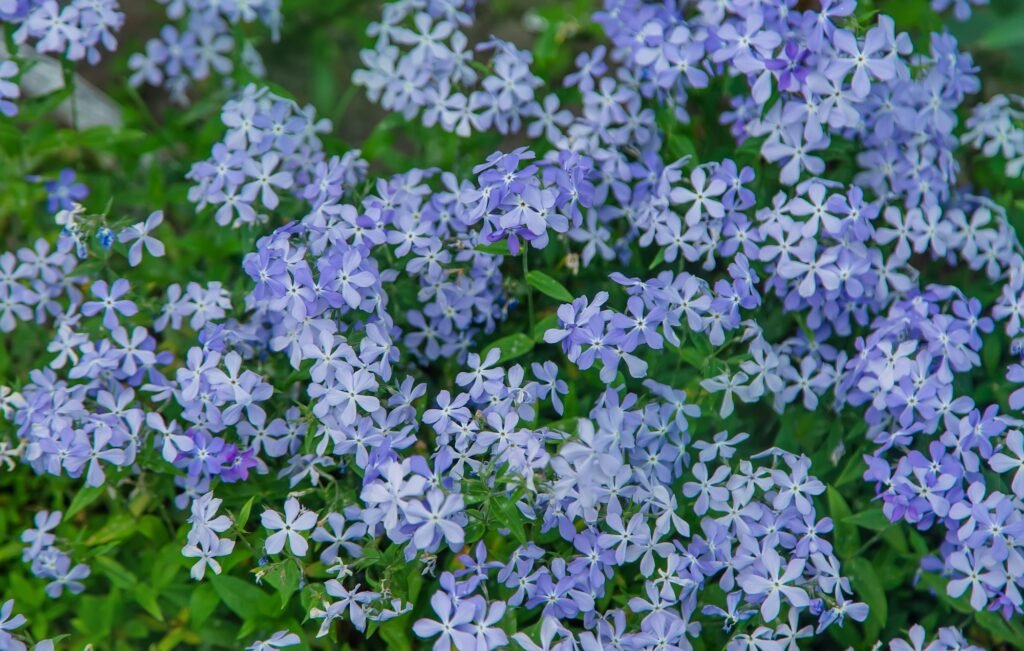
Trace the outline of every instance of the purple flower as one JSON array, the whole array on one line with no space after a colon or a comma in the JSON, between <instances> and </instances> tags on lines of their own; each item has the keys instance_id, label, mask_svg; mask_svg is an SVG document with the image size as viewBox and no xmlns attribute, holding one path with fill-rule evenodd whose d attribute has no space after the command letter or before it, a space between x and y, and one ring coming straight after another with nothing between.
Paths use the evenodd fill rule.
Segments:
<instances>
[{"instance_id":1,"label":"purple flower","mask_svg":"<svg viewBox=\"0 0 1024 651\"><path fill-rule=\"evenodd\" d=\"M283 648L299 645L302 641L297 634L285 630L281 630L274 633L271 637L266 640L255 641L251 646L246 647L246 651L272 651Z\"/></svg>"},{"instance_id":2,"label":"purple flower","mask_svg":"<svg viewBox=\"0 0 1024 651\"><path fill-rule=\"evenodd\" d=\"M296 498L289 498L285 503L283 519L279 512L272 510L265 510L260 517L263 527L269 531L275 531L266 539L265 549L268 554L276 554L281 552L286 543L293 554L297 556L305 556L308 549L308 544L302 532L308 531L316 525L318 515L312 511L305 510Z\"/></svg>"},{"instance_id":3,"label":"purple flower","mask_svg":"<svg viewBox=\"0 0 1024 651\"><path fill-rule=\"evenodd\" d=\"M81 582L91 574L90 568L84 564L71 565L71 560L67 555L61 554L57 557L51 576L52 581L45 586L45 593L52 599L56 599L66 590L73 594L80 594L86 587Z\"/></svg>"},{"instance_id":4,"label":"purple flower","mask_svg":"<svg viewBox=\"0 0 1024 651\"><path fill-rule=\"evenodd\" d=\"M724 217L724 208L722 203L715 199L725 193L727 187L725 182L713 176L708 183L707 172L699 166L691 174L692 191L682 187L673 188L670 197L672 202L678 204L689 204L690 206L685 215L686 225L695 225L703 219L705 214L713 219Z\"/></svg>"},{"instance_id":5,"label":"purple flower","mask_svg":"<svg viewBox=\"0 0 1024 651\"><path fill-rule=\"evenodd\" d=\"M762 153L769 162L783 162L780 180L785 185L795 185L804 169L815 175L823 173L825 169L824 161L819 157L811 155L811 152L821 150L826 148L828 141L823 137L816 139L807 140L799 127L790 127L782 131L779 139L767 141L762 148Z\"/></svg>"},{"instance_id":6,"label":"purple flower","mask_svg":"<svg viewBox=\"0 0 1024 651\"><path fill-rule=\"evenodd\" d=\"M446 651L454 646L458 648L477 648L471 624L475 618L477 606L472 600L460 600L456 606L449 594L438 590L429 600L438 620L422 618L413 623L413 630L418 637L427 638L438 637L433 646L434 651Z\"/></svg>"},{"instance_id":7,"label":"purple flower","mask_svg":"<svg viewBox=\"0 0 1024 651\"><path fill-rule=\"evenodd\" d=\"M412 541L419 549L428 549L434 546L435 539L442 538L454 551L463 545L464 537L463 528L452 518L463 513L464 505L461 495L444 495L440 490L434 489L427 493L425 502L415 501L408 504L404 509L408 522L416 528Z\"/></svg>"},{"instance_id":8,"label":"purple flower","mask_svg":"<svg viewBox=\"0 0 1024 651\"><path fill-rule=\"evenodd\" d=\"M163 211L155 211L143 222L138 223L121 231L118 236L118 241L122 243L133 242L129 250L129 264L134 267L140 264L144 247L153 257L162 257L165 252L164 244L149 234L163 222Z\"/></svg>"},{"instance_id":9,"label":"purple flower","mask_svg":"<svg viewBox=\"0 0 1024 651\"><path fill-rule=\"evenodd\" d=\"M91 288L91 294L99 300L85 302L81 309L84 316L93 316L103 310L103 325L109 330L115 329L119 325L118 314L128 317L136 315L139 310L132 301L120 298L129 291L130 286L127 280L122 278L114 281L113 286L108 286L107 282L102 280L96 281Z\"/></svg>"},{"instance_id":10,"label":"purple flower","mask_svg":"<svg viewBox=\"0 0 1024 651\"><path fill-rule=\"evenodd\" d=\"M781 559L773 547L765 547L762 551L760 562L763 574L751 569L740 575L738 580L740 585L747 594L753 596L765 596L760 608L761 616L767 621L772 621L778 616L782 596L795 607L803 607L809 605L809 599L805 590L788 584L800 577L806 560L795 558L790 560L783 571L781 567Z\"/></svg>"},{"instance_id":11,"label":"purple flower","mask_svg":"<svg viewBox=\"0 0 1024 651\"><path fill-rule=\"evenodd\" d=\"M0 61L0 113L9 118L14 117L18 112L18 107L12 100L17 99L20 95L20 89L16 83L11 80L18 74L19 69L16 63L11 60Z\"/></svg>"},{"instance_id":12,"label":"purple flower","mask_svg":"<svg viewBox=\"0 0 1024 651\"><path fill-rule=\"evenodd\" d=\"M60 172L57 179L52 181L47 181L44 185L48 195L47 200L47 209L52 213L56 213L61 210L71 210L75 203L80 203L89 195L89 189L82 183L76 183L76 175L74 171L68 168L64 168Z\"/></svg>"},{"instance_id":13,"label":"purple flower","mask_svg":"<svg viewBox=\"0 0 1024 651\"><path fill-rule=\"evenodd\" d=\"M39 511L34 518L35 528L26 529L21 536L21 541L29 546L23 549L22 559L25 562L33 561L45 549L53 545L56 536L49 532L56 528L62 518L62 512Z\"/></svg>"},{"instance_id":14,"label":"purple flower","mask_svg":"<svg viewBox=\"0 0 1024 651\"><path fill-rule=\"evenodd\" d=\"M949 562L953 569L964 576L951 580L947 586L947 594L953 597L958 597L971 588L970 603L975 610L981 611L989 601L985 588L996 589L1000 588L1006 581L1005 574L995 569L998 563L995 557L983 550L973 553L968 549L950 555Z\"/></svg>"},{"instance_id":15,"label":"purple flower","mask_svg":"<svg viewBox=\"0 0 1024 651\"><path fill-rule=\"evenodd\" d=\"M1004 450L1012 454L1012 456L1001 451L994 454L988 459L989 466L998 473L1005 473L1016 469L1011 486L1015 495L1024 498L1024 437L1019 430L1010 430L1006 437L1006 446Z\"/></svg>"}]
</instances>

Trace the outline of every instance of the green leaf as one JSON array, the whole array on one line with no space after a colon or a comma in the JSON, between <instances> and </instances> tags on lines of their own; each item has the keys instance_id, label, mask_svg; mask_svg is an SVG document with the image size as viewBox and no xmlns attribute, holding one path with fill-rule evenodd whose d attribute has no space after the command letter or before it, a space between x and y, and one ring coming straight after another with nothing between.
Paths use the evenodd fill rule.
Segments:
<instances>
[{"instance_id":1,"label":"green leaf","mask_svg":"<svg viewBox=\"0 0 1024 651\"><path fill-rule=\"evenodd\" d=\"M104 639L110 634L116 620L123 615L122 610L123 606L121 593L116 589L107 594L100 596L86 594L80 597L74 611L77 617L71 621L73 626L93 639Z\"/></svg>"},{"instance_id":2,"label":"green leaf","mask_svg":"<svg viewBox=\"0 0 1024 651\"><path fill-rule=\"evenodd\" d=\"M494 342L485 348L481 356L484 357L491 350L496 348L501 351L497 364L502 364L508 361L519 357L531 351L534 346L534 341L529 337L521 333L517 333L500 339Z\"/></svg>"},{"instance_id":3,"label":"green leaf","mask_svg":"<svg viewBox=\"0 0 1024 651\"><path fill-rule=\"evenodd\" d=\"M382 623L379 628L380 637L386 644L386 648L395 651L411 651L412 647L409 634L409 621L402 621L406 619L404 617Z\"/></svg>"},{"instance_id":4,"label":"green leaf","mask_svg":"<svg viewBox=\"0 0 1024 651\"><path fill-rule=\"evenodd\" d=\"M291 596L294 592L298 591L301 577L301 571L295 560L287 560L267 568L264 575L264 580L277 589L282 609L286 606Z\"/></svg>"},{"instance_id":5,"label":"green leaf","mask_svg":"<svg viewBox=\"0 0 1024 651\"><path fill-rule=\"evenodd\" d=\"M749 138L742 143L736 150L736 157L741 159L745 162L752 162L760 160L761 156L761 150L762 146L767 139L767 136L758 136L760 137Z\"/></svg>"},{"instance_id":6,"label":"green leaf","mask_svg":"<svg viewBox=\"0 0 1024 651\"><path fill-rule=\"evenodd\" d=\"M527 540L522 515L512 500L501 496L494 501L494 505L500 522L500 526L508 528L517 542L523 545L527 544Z\"/></svg>"},{"instance_id":7,"label":"green leaf","mask_svg":"<svg viewBox=\"0 0 1024 651\"><path fill-rule=\"evenodd\" d=\"M466 505L478 504L485 501L491 494L491 489L485 484L478 480L474 481L470 480L463 484L460 492L462 493Z\"/></svg>"},{"instance_id":8,"label":"green leaf","mask_svg":"<svg viewBox=\"0 0 1024 651\"><path fill-rule=\"evenodd\" d=\"M568 417L547 424L546 428L552 431L563 432L570 434L576 434L579 422L579 417Z\"/></svg>"},{"instance_id":9,"label":"green leaf","mask_svg":"<svg viewBox=\"0 0 1024 651\"><path fill-rule=\"evenodd\" d=\"M67 510L64 512L63 521L67 522L75 515L87 507L98 498L99 498L103 491L104 486L95 487L83 486L76 494Z\"/></svg>"},{"instance_id":10,"label":"green leaf","mask_svg":"<svg viewBox=\"0 0 1024 651\"><path fill-rule=\"evenodd\" d=\"M893 525L885 515L881 507L877 507L846 517L844 522L850 524L859 526L874 531L882 531Z\"/></svg>"},{"instance_id":11,"label":"green leaf","mask_svg":"<svg viewBox=\"0 0 1024 651\"><path fill-rule=\"evenodd\" d=\"M689 157L696 163L698 154L696 146L692 139L680 132L676 131L672 131L667 136L666 146L669 154L672 159L677 160Z\"/></svg>"},{"instance_id":12,"label":"green leaf","mask_svg":"<svg viewBox=\"0 0 1024 651\"><path fill-rule=\"evenodd\" d=\"M151 514L147 514L138 519L136 528L141 534L151 541L159 544L167 539L167 532L162 521L157 517Z\"/></svg>"},{"instance_id":13,"label":"green leaf","mask_svg":"<svg viewBox=\"0 0 1024 651\"><path fill-rule=\"evenodd\" d=\"M220 602L220 598L214 588L209 584L205 584L196 585L192 590L189 602L190 620L195 628L200 628L214 611Z\"/></svg>"},{"instance_id":14,"label":"green leaf","mask_svg":"<svg viewBox=\"0 0 1024 651\"><path fill-rule=\"evenodd\" d=\"M85 544L89 546L95 546L122 540L129 537L138 531L138 523L132 515L127 513L117 513L110 516L101 528L86 539Z\"/></svg>"},{"instance_id":15,"label":"green leaf","mask_svg":"<svg viewBox=\"0 0 1024 651\"><path fill-rule=\"evenodd\" d=\"M907 528L907 536L911 546L918 555L923 556L929 554L931 551L929 546L921 534L912 528Z\"/></svg>"},{"instance_id":16,"label":"green leaf","mask_svg":"<svg viewBox=\"0 0 1024 651\"><path fill-rule=\"evenodd\" d=\"M1024 45L1024 12L1016 12L1015 14L1008 16L1003 20L996 21L982 36L978 42L981 47L992 50L1006 49Z\"/></svg>"},{"instance_id":17,"label":"green leaf","mask_svg":"<svg viewBox=\"0 0 1024 651\"><path fill-rule=\"evenodd\" d=\"M465 541L467 544L471 544L475 543L483 537L485 530L483 523L479 518L474 517L470 517L470 520L464 528L465 532Z\"/></svg>"},{"instance_id":18,"label":"green leaf","mask_svg":"<svg viewBox=\"0 0 1024 651\"><path fill-rule=\"evenodd\" d=\"M835 527L834 539L836 550L841 558L845 559L856 554L861 544L857 526L848 522L848 519L852 517L852 513L845 499L834 487L828 487L827 492L827 499L831 516Z\"/></svg>"},{"instance_id":19,"label":"green leaf","mask_svg":"<svg viewBox=\"0 0 1024 651\"><path fill-rule=\"evenodd\" d=\"M894 525L884 529L881 533L882 539L893 549L902 554L907 554L909 550L908 542L901 526Z\"/></svg>"},{"instance_id":20,"label":"green leaf","mask_svg":"<svg viewBox=\"0 0 1024 651\"><path fill-rule=\"evenodd\" d=\"M940 601L944 602L954 609L964 614L972 614L976 612L970 604L967 594L957 598L950 597L946 592L947 586L947 580L935 574L928 572L922 572L918 579L918 586L922 589L928 591L933 591Z\"/></svg>"},{"instance_id":21,"label":"green leaf","mask_svg":"<svg viewBox=\"0 0 1024 651\"><path fill-rule=\"evenodd\" d=\"M777 86L777 84L772 84L770 96L767 102L764 103L761 114L761 119L764 120L764 119L775 105L781 98L781 95Z\"/></svg>"},{"instance_id":22,"label":"green leaf","mask_svg":"<svg viewBox=\"0 0 1024 651\"><path fill-rule=\"evenodd\" d=\"M149 583L156 589L162 589L173 583L176 576L181 570L185 560L181 553L181 542L172 542L161 548L157 553L151 566L150 578Z\"/></svg>"},{"instance_id":23,"label":"green leaf","mask_svg":"<svg viewBox=\"0 0 1024 651\"><path fill-rule=\"evenodd\" d=\"M572 294L558 281L543 272L534 270L529 272L526 277L528 283L542 293L548 296L564 303L570 303L574 300Z\"/></svg>"},{"instance_id":24,"label":"green leaf","mask_svg":"<svg viewBox=\"0 0 1024 651\"><path fill-rule=\"evenodd\" d=\"M244 620L254 619L261 616L267 612L267 594L253 584L239 578L227 575L215 575L210 578L210 582L220 599L230 609Z\"/></svg>"},{"instance_id":25,"label":"green leaf","mask_svg":"<svg viewBox=\"0 0 1024 651\"><path fill-rule=\"evenodd\" d=\"M235 526L238 531L244 531L245 526L250 516L253 505L255 500L255 496L251 496L246 502L240 510L236 520Z\"/></svg>"},{"instance_id":26,"label":"green leaf","mask_svg":"<svg viewBox=\"0 0 1024 651\"><path fill-rule=\"evenodd\" d=\"M390 166L399 166L406 158L396 146L396 140L403 131L406 121L400 113L392 113L377 122L370 135L365 138L362 145L362 149L368 160L378 160Z\"/></svg>"},{"instance_id":27,"label":"green leaf","mask_svg":"<svg viewBox=\"0 0 1024 651\"><path fill-rule=\"evenodd\" d=\"M507 256L511 255L507 240L502 240L492 243L479 245L475 247L476 251L493 255Z\"/></svg>"},{"instance_id":28,"label":"green leaf","mask_svg":"<svg viewBox=\"0 0 1024 651\"><path fill-rule=\"evenodd\" d=\"M134 588L138 584L138 580L133 573L111 557L102 555L94 557L92 564L99 572L108 578L115 587L121 588L127 590Z\"/></svg>"},{"instance_id":29,"label":"green leaf","mask_svg":"<svg viewBox=\"0 0 1024 651\"><path fill-rule=\"evenodd\" d=\"M855 454L850 460L834 483L835 486L842 486L862 478L864 471L868 468L860 454Z\"/></svg>"},{"instance_id":30,"label":"green leaf","mask_svg":"<svg viewBox=\"0 0 1024 651\"><path fill-rule=\"evenodd\" d=\"M41 117L54 111L57 107L71 96L73 92L73 88L62 86L62 87L47 95L27 100L23 104L24 108L19 117L25 119ZM38 144L38 141L30 144Z\"/></svg>"},{"instance_id":31,"label":"green leaf","mask_svg":"<svg viewBox=\"0 0 1024 651\"><path fill-rule=\"evenodd\" d=\"M302 589L300 593L300 601L303 611L308 612L314 606L320 606L325 599L331 599L327 596L323 583L312 582L306 584Z\"/></svg>"},{"instance_id":32,"label":"green leaf","mask_svg":"<svg viewBox=\"0 0 1024 651\"><path fill-rule=\"evenodd\" d=\"M554 313L537 322L534 328L533 334L533 338L536 343L542 342L545 332L548 330L556 328L558 324L558 317Z\"/></svg>"},{"instance_id":33,"label":"green leaf","mask_svg":"<svg viewBox=\"0 0 1024 651\"><path fill-rule=\"evenodd\" d=\"M999 337L988 337L983 348L982 357L985 370L993 377L999 376L998 370L1003 358Z\"/></svg>"},{"instance_id":34,"label":"green leaf","mask_svg":"<svg viewBox=\"0 0 1024 651\"><path fill-rule=\"evenodd\" d=\"M678 349L679 356L689 365L695 368L701 369L705 367L705 362L708 358L702 352L695 347L691 346L686 346Z\"/></svg>"},{"instance_id":35,"label":"green leaf","mask_svg":"<svg viewBox=\"0 0 1024 651\"><path fill-rule=\"evenodd\" d=\"M418 597L422 590L424 583L423 568L421 564L417 563L413 563L409 565L409 571L407 581L408 585L407 598L407 602L412 603L416 603Z\"/></svg>"},{"instance_id":36,"label":"green leaf","mask_svg":"<svg viewBox=\"0 0 1024 651\"><path fill-rule=\"evenodd\" d=\"M156 593L151 587L145 584L141 584L135 587L134 594L137 602L151 615L160 622L164 621L164 617L157 600Z\"/></svg>"},{"instance_id":37,"label":"green leaf","mask_svg":"<svg viewBox=\"0 0 1024 651\"><path fill-rule=\"evenodd\" d=\"M886 594L871 562L862 556L843 562L843 568L850 577L852 586L857 595L870 607L870 613L868 619L865 623L867 639L875 639L888 620L888 610Z\"/></svg>"},{"instance_id":38,"label":"green leaf","mask_svg":"<svg viewBox=\"0 0 1024 651\"><path fill-rule=\"evenodd\" d=\"M14 598L21 608L29 607L36 608L41 607L46 598L42 585L39 585L35 582L31 582L20 573L10 573L7 578L7 587L5 590L5 598Z\"/></svg>"},{"instance_id":39,"label":"green leaf","mask_svg":"<svg viewBox=\"0 0 1024 651\"><path fill-rule=\"evenodd\" d=\"M1024 648L1024 626L1018 618L1007 620L997 613L989 611L983 611L975 614L975 619L978 624L992 634L997 640L1009 643L1013 648L1020 649Z\"/></svg>"},{"instance_id":40,"label":"green leaf","mask_svg":"<svg viewBox=\"0 0 1024 651\"><path fill-rule=\"evenodd\" d=\"M16 538L4 545L0 546L0 563L10 560L21 555L23 546ZM6 524L0 515L0 527Z\"/></svg>"},{"instance_id":41,"label":"green leaf","mask_svg":"<svg viewBox=\"0 0 1024 651\"><path fill-rule=\"evenodd\" d=\"M649 271L654 269L664 261L666 253L665 252L665 247L659 249L658 252L648 267Z\"/></svg>"}]
</instances>

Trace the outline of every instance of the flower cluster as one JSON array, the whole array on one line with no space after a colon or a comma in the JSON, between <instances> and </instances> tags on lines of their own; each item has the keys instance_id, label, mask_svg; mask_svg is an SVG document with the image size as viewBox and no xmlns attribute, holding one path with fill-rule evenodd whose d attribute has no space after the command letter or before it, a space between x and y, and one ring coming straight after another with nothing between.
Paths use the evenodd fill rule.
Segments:
<instances>
[{"instance_id":1,"label":"flower cluster","mask_svg":"<svg viewBox=\"0 0 1024 651\"><path fill-rule=\"evenodd\" d=\"M75 0L63 5L55 0L32 0L23 2L9 2L0 8L0 21L20 24L14 32L14 41L21 45L33 41L35 50L41 54L50 53L75 61L84 60L95 65L101 58L101 48L111 52L117 48L116 34L124 24L125 16L116 0Z\"/></svg>"},{"instance_id":2,"label":"flower cluster","mask_svg":"<svg viewBox=\"0 0 1024 651\"><path fill-rule=\"evenodd\" d=\"M0 397L17 439L0 451L42 475L71 477L89 490L131 486L141 494L166 496L186 524L167 546L187 559L190 577L222 597L241 566L280 592L282 612L296 591L319 639L345 628L367 637L403 626L435 649L690 649L699 638L732 650L815 648L861 624L879 634L885 593L841 534L863 522L936 534L914 558L963 611L998 611L1007 621L1024 611L1024 420L1024 391L968 395L972 376L1001 373L999 344L1024 330L1024 253L1004 205L959 184L961 144L1006 159L1008 177L1019 176L1024 146L1024 100L1002 96L976 107L962 130L957 116L981 87L977 67L949 33L934 34L923 51L884 14L864 16L854 0L660 3L606 0L592 18L607 40L579 54L571 71L545 95L531 54L497 37L471 48L472 0L402 0L386 5L352 81L384 108L470 143L483 132L525 133L535 141L437 167L374 175L359 149L331 153L332 124L313 109L259 85L233 86L220 114L224 135L186 175L192 220L224 237L247 234L232 277L182 278L156 286L148 274L173 254L173 209L139 211L125 221L84 207L89 191L67 170L44 187L62 237L0 255L0 331L13 333L22 321L48 334L47 358ZM236 63L258 68L243 27L256 21L278 30L277 2L171 1L162 35L130 59L133 84L163 85L180 101L195 81L228 76ZM91 570L54 546L61 513L42 511L23 535L24 559L52 597L83 591ZM16 33L73 60L93 54L54 0L28 4ZM289 648L308 638L227 597L258 650ZM916 625L890 649L974 649L959 630L944 627L926 648L925 629ZM839 430L811 442L782 434L809 412ZM679 132L691 123L726 140L725 155L708 156ZM956 266L994 284L991 296L949 283ZM7 601L0 616L0 644L20 648L10 631L23 624ZM856 487L857 518L834 486L836 475ZM1009 384L1024 384L1024 364L1014 363L1005 372ZM954 13L963 19L978 2L956 1ZM700 99L727 97L710 115ZM0 111L13 96L0 82Z\"/></svg>"},{"instance_id":3,"label":"flower cluster","mask_svg":"<svg viewBox=\"0 0 1024 651\"><path fill-rule=\"evenodd\" d=\"M960 631L953 627L944 627L939 629L936 638L927 644L927 632L921 625L915 625L910 628L908 637L910 642L900 639L892 640L889 645L890 651L980 651L981 648L969 643Z\"/></svg>"},{"instance_id":4,"label":"flower cluster","mask_svg":"<svg viewBox=\"0 0 1024 651\"><path fill-rule=\"evenodd\" d=\"M931 6L936 11L944 11L952 7L954 16L960 21L964 21L971 17L973 7L987 5L990 0L931 0Z\"/></svg>"},{"instance_id":5,"label":"flower cluster","mask_svg":"<svg viewBox=\"0 0 1024 651\"><path fill-rule=\"evenodd\" d=\"M71 168L64 168L59 173L57 178L43 182L47 195L47 208L49 212L54 213L73 210L76 204L81 204L89 195L89 189L84 183L78 182L76 173Z\"/></svg>"},{"instance_id":6,"label":"flower cluster","mask_svg":"<svg viewBox=\"0 0 1024 651\"><path fill-rule=\"evenodd\" d=\"M188 102L188 91L195 83L204 81L214 75L229 75L239 63L250 73L258 77L263 75L264 67L261 57L248 40L236 41L237 29L258 21L268 28L276 40L280 27L280 0L252 0L245 2L231 2L168 0L163 2L169 22L161 27L159 35L147 41L144 52L133 53L127 62L132 72L129 81L134 86L148 84L165 88L174 101L183 104Z\"/></svg>"},{"instance_id":7,"label":"flower cluster","mask_svg":"<svg viewBox=\"0 0 1024 651\"><path fill-rule=\"evenodd\" d=\"M360 56L365 67L353 73L353 83L365 88L370 100L409 119L419 116L426 127L437 126L464 137L476 132L494 130L502 134L519 132L524 118L534 119L552 135L569 120L569 112L559 111L557 95L547 95L542 104L534 95L544 82L531 72L532 54L503 39L494 37L473 47L463 29L472 25L475 1L457 0L453 2L418 1L387 4L380 22L371 24L367 33L376 36L374 47L362 51ZM488 75L480 75L474 52L491 52ZM534 137L540 133L540 127L529 134Z\"/></svg>"},{"instance_id":8,"label":"flower cluster","mask_svg":"<svg viewBox=\"0 0 1024 651\"><path fill-rule=\"evenodd\" d=\"M46 585L45 592L51 598L57 598L66 590L75 595L85 590L82 581L90 576L90 567L81 563L73 565L70 557L54 545L56 538L52 532L60 523L63 513L42 511L36 514L34 519L35 527L24 531L20 540L27 545L22 551L22 561L31 564L31 574L50 582Z\"/></svg>"},{"instance_id":9,"label":"flower cluster","mask_svg":"<svg viewBox=\"0 0 1024 651\"><path fill-rule=\"evenodd\" d=\"M54 250L46 240L40 239L31 247L24 247L15 252L8 251L0 255L0 304L0 331L9 332L14 330L19 321L32 321L40 325L62 312L58 301L65 297L80 298L81 294L77 286L83 282L72 274L77 264L75 256L70 254L70 246L63 244Z\"/></svg>"},{"instance_id":10,"label":"flower cluster","mask_svg":"<svg viewBox=\"0 0 1024 651\"><path fill-rule=\"evenodd\" d=\"M248 85L239 98L226 104L220 118L228 129L222 141L213 147L210 159L193 165L188 177L196 183L188 194L199 210L209 205L218 207L214 217L219 225L237 227L266 221L267 216L258 209L275 210L280 202L278 191L293 190L316 202L331 195L339 196L342 188L351 187L361 179L366 164L359 161L358 154L327 160L318 134L332 129L329 120L317 120L313 107L301 108L293 101L278 96L254 85Z\"/></svg>"},{"instance_id":11,"label":"flower cluster","mask_svg":"<svg viewBox=\"0 0 1024 651\"><path fill-rule=\"evenodd\" d=\"M208 568L218 575L223 571L216 558L230 555L236 543L232 540L218 537L217 533L223 533L231 527L232 521L228 516L216 514L222 501L209 492L192 500L191 505L190 527L186 545L181 551L184 556L197 559L189 572L193 579L202 580Z\"/></svg>"},{"instance_id":12,"label":"flower cluster","mask_svg":"<svg viewBox=\"0 0 1024 651\"><path fill-rule=\"evenodd\" d=\"M1010 178L1024 176L1024 97L1004 95L1000 94L986 102L977 104L966 122L967 129L962 136L962 142L981 152L987 159L999 156L1005 159L1005 174Z\"/></svg>"},{"instance_id":13,"label":"flower cluster","mask_svg":"<svg viewBox=\"0 0 1024 651\"><path fill-rule=\"evenodd\" d=\"M14 613L14 599L9 599L0 606L0 645L11 651L27 651L28 645L20 639L20 635L16 637L14 632L25 624L25 616ZM52 640L43 640L31 647L33 651L51 651L55 648Z\"/></svg>"}]
</instances>

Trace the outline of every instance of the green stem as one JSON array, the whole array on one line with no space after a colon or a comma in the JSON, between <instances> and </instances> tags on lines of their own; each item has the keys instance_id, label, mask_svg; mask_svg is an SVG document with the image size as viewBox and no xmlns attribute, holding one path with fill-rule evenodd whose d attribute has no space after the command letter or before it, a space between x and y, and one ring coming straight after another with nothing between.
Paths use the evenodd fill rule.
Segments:
<instances>
[{"instance_id":1,"label":"green stem","mask_svg":"<svg viewBox=\"0 0 1024 651\"><path fill-rule=\"evenodd\" d=\"M854 557L858 557L864 552L880 540L882 539L883 535L888 528L885 529L877 533L860 547L854 555Z\"/></svg>"},{"instance_id":2,"label":"green stem","mask_svg":"<svg viewBox=\"0 0 1024 651\"><path fill-rule=\"evenodd\" d=\"M139 114L153 127L158 131L160 128L160 124L156 117L148 105L139 93L137 89L129 83L125 83L124 89L130 100L139 110ZM162 133L160 133L161 140L167 142Z\"/></svg>"},{"instance_id":3,"label":"green stem","mask_svg":"<svg viewBox=\"0 0 1024 651\"><path fill-rule=\"evenodd\" d=\"M340 123L345 115L350 104L357 94L357 87L353 85L347 88L340 99L336 108L333 118L333 122L336 124Z\"/></svg>"},{"instance_id":4,"label":"green stem","mask_svg":"<svg viewBox=\"0 0 1024 651\"><path fill-rule=\"evenodd\" d=\"M71 107L71 125L72 129L79 130L79 120L77 99L74 84L74 65L70 60L65 57L62 60L62 74L64 87L70 89L69 99Z\"/></svg>"},{"instance_id":5,"label":"green stem","mask_svg":"<svg viewBox=\"0 0 1024 651\"><path fill-rule=\"evenodd\" d=\"M528 261L528 252L529 248L528 243L524 243L522 254L522 260L524 279L524 283L526 284L530 331L529 334L532 338L535 328L535 317L532 290L527 278L529 272Z\"/></svg>"}]
</instances>

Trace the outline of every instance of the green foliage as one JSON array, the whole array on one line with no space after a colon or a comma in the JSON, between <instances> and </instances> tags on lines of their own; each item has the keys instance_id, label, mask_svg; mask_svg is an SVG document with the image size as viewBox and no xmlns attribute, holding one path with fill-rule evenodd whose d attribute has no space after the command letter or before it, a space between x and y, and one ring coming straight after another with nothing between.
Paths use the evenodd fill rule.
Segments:
<instances>
[{"instance_id":1,"label":"green foliage","mask_svg":"<svg viewBox=\"0 0 1024 651\"><path fill-rule=\"evenodd\" d=\"M572 294L558 281L543 272L534 270L527 273L527 282L533 287L537 289L544 294L558 301L565 303L573 300Z\"/></svg>"}]
</instances>

